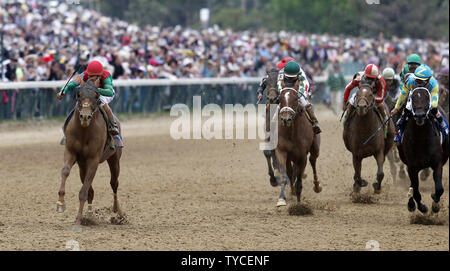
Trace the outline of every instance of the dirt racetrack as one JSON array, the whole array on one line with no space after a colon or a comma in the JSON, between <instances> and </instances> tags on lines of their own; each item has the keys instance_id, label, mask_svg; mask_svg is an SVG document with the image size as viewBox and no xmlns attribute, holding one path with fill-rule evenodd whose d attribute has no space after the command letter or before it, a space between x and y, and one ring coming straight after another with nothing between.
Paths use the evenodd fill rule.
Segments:
<instances>
[{"instance_id":1,"label":"dirt racetrack","mask_svg":"<svg viewBox=\"0 0 450 271\"><path fill-rule=\"evenodd\" d=\"M444 169L444 188L441 212L437 218L443 225L410 224L411 215L407 209L407 188L393 185L387 161L385 165L385 177L382 187L383 191L373 204L353 203L350 196L353 182L353 170L350 153L345 149L342 138L342 129L337 117L324 108L318 108L318 117L323 128L321 152L318 162L319 177L324 189L319 195L313 192L311 167L307 166L308 178L304 181L303 200L313 208L313 216L289 216L287 208L277 209L276 204L280 188L270 187L265 158L258 148L259 140L174 140L169 136L170 116L160 116L122 121L125 147L121 161L119 199L127 217L127 223L120 225L110 223L113 196L109 183L109 170L106 163L101 164L92 185L95 191L94 206L97 219L95 223L83 227L83 232L75 232L71 229L78 207L78 193L81 185L77 165L73 168L66 187L67 211L61 214L55 211L64 148L58 144L62 134L59 121L48 121L41 125L22 123L0 123L0 250L67 250L66 245L69 240L77 241L81 250L366 250L366 243L371 240L378 241L380 250L449 250L448 201L448 162ZM374 158L363 161L363 177L371 183L375 181L376 167ZM431 210L431 194L435 186L431 178L420 184L424 201ZM371 184L361 192L373 194Z\"/></svg>"}]
</instances>

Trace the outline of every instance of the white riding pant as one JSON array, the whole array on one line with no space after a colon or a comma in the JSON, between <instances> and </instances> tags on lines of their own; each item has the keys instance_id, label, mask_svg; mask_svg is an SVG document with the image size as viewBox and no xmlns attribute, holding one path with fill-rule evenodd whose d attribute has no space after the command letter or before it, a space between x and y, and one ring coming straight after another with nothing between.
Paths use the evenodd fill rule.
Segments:
<instances>
[{"instance_id":1,"label":"white riding pant","mask_svg":"<svg viewBox=\"0 0 450 271\"><path fill-rule=\"evenodd\" d=\"M104 104L109 104L114 98L115 95L111 96L111 97L100 95L101 106L106 105Z\"/></svg>"},{"instance_id":2,"label":"white riding pant","mask_svg":"<svg viewBox=\"0 0 450 271\"><path fill-rule=\"evenodd\" d=\"M356 96L356 92L355 92L348 101L350 105L351 104L352 106L356 106L354 105Z\"/></svg>"}]
</instances>

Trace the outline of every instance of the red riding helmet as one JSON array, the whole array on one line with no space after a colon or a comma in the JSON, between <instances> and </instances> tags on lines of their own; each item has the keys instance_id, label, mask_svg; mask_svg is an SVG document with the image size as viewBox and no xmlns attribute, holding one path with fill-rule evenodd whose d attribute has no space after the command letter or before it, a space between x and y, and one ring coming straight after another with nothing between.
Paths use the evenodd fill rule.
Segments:
<instances>
[{"instance_id":1,"label":"red riding helmet","mask_svg":"<svg viewBox=\"0 0 450 271\"><path fill-rule=\"evenodd\" d=\"M378 66L374 64L371 64L367 65L364 72L365 76L372 78L377 78L379 75L380 74Z\"/></svg>"},{"instance_id":2,"label":"red riding helmet","mask_svg":"<svg viewBox=\"0 0 450 271\"><path fill-rule=\"evenodd\" d=\"M87 67L86 72L88 76L99 76L103 75L103 66L100 61L95 60L91 62L90 62Z\"/></svg>"},{"instance_id":3,"label":"red riding helmet","mask_svg":"<svg viewBox=\"0 0 450 271\"><path fill-rule=\"evenodd\" d=\"M276 65L277 69L281 70L282 69L286 66L287 63L291 61L295 61L295 59L291 57L287 57L283 59Z\"/></svg>"}]
</instances>

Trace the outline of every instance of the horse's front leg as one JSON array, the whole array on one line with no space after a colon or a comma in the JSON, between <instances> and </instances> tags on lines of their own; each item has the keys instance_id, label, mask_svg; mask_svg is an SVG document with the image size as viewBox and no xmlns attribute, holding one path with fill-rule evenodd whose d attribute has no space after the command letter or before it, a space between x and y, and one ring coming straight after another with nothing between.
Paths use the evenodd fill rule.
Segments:
<instances>
[{"instance_id":1,"label":"horse's front leg","mask_svg":"<svg viewBox=\"0 0 450 271\"><path fill-rule=\"evenodd\" d=\"M281 189L279 198L277 203L277 207L284 206L286 206L286 202L285 187L287 184L289 180L286 169L287 157L287 153L282 151L277 151L275 152L277 159L277 160L279 167L279 171L281 179Z\"/></svg>"},{"instance_id":2,"label":"horse's front leg","mask_svg":"<svg viewBox=\"0 0 450 271\"><path fill-rule=\"evenodd\" d=\"M413 200L417 203L419 211L423 212L421 213L426 213L428 209L426 205L421 203L421 195L419 191L419 177L418 175L419 171L411 167L408 167L408 173L411 183L410 189L408 194L409 198L408 205L408 210L411 212L415 211L416 205Z\"/></svg>"},{"instance_id":3,"label":"horse's front leg","mask_svg":"<svg viewBox=\"0 0 450 271\"><path fill-rule=\"evenodd\" d=\"M392 148L387 155L388 160L389 162L391 175L393 179L393 183L395 184L398 182L396 181L397 175L397 168L395 164L395 152Z\"/></svg>"},{"instance_id":4,"label":"horse's front leg","mask_svg":"<svg viewBox=\"0 0 450 271\"><path fill-rule=\"evenodd\" d=\"M264 150L263 152L267 162L268 168L268 173L270 177L270 184L274 187L275 187L279 184L278 183L275 177L272 166L271 162L272 152L271 150Z\"/></svg>"},{"instance_id":5,"label":"horse's front leg","mask_svg":"<svg viewBox=\"0 0 450 271\"><path fill-rule=\"evenodd\" d=\"M66 210L65 199L64 201L65 191L65 187L66 181L74 164L76 160L76 156L70 152L66 150L64 154L64 165L61 171L61 183L60 188L58 193L59 197L59 198L56 204L57 204L56 211L59 212L63 212Z\"/></svg>"},{"instance_id":6,"label":"horse's front leg","mask_svg":"<svg viewBox=\"0 0 450 271\"><path fill-rule=\"evenodd\" d=\"M384 151L380 151L375 155L374 156L376 160L378 169L377 170L377 182L373 183L374 193L376 194L380 194L381 192L381 184L384 177L383 166L385 160Z\"/></svg>"},{"instance_id":7,"label":"horse's front leg","mask_svg":"<svg viewBox=\"0 0 450 271\"><path fill-rule=\"evenodd\" d=\"M98 166L98 159L90 159L86 161L86 168L84 181L81 189L79 193L79 199L80 203L78 213L75 222L74 230L81 230L81 224L83 216L83 210L86 200L88 200L89 190L91 186L97 170Z\"/></svg>"},{"instance_id":8,"label":"horse's front leg","mask_svg":"<svg viewBox=\"0 0 450 271\"><path fill-rule=\"evenodd\" d=\"M297 177L295 185L295 190L298 204L301 200L302 184L302 179L305 169L307 161L307 156L305 155L299 162L298 160L296 165L297 169Z\"/></svg>"},{"instance_id":9,"label":"horse's front leg","mask_svg":"<svg viewBox=\"0 0 450 271\"><path fill-rule=\"evenodd\" d=\"M363 180L361 177L361 171L362 163L362 159L354 154L353 155L353 164L355 173L354 174L354 183L353 188L354 192L359 193L359 192L362 186L363 187L367 186L367 181Z\"/></svg>"},{"instance_id":10,"label":"horse's front leg","mask_svg":"<svg viewBox=\"0 0 450 271\"><path fill-rule=\"evenodd\" d=\"M433 177L435 184L435 193L431 195L431 196L433 200L432 206L432 210L434 213L438 213L440 209L440 205L439 204L440 198L444 192L444 189L442 183L442 165L440 162L437 167L433 169Z\"/></svg>"}]
</instances>

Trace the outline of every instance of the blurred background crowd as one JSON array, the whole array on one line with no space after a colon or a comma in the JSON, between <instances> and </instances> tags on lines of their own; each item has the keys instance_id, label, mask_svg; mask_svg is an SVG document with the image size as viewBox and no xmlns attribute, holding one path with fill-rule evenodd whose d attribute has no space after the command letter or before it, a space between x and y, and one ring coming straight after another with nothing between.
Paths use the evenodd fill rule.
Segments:
<instances>
[{"instance_id":1,"label":"blurred background crowd","mask_svg":"<svg viewBox=\"0 0 450 271\"><path fill-rule=\"evenodd\" d=\"M391 37L386 39L382 33L373 38L354 37L342 35L314 34L295 32L258 30L246 31L236 31L221 28L217 25L195 29L191 27L150 25L139 26L113 17L104 16L98 11L57 1L45 2L29 0L0 5L1 36L1 76L3 81L23 81L64 80L76 69L81 71L90 60L100 60L115 79L156 78L246 77L263 77L267 69L273 68L279 60L287 56L294 57L313 78L322 77L326 78L332 75L352 75L369 63L375 63L382 68L390 66L399 74L407 57L410 53L418 53L424 63L428 64L437 74L442 67L448 66L449 46L448 41ZM341 84L332 88L342 89L345 85ZM2 98L7 98L5 91Z\"/></svg>"}]
</instances>

